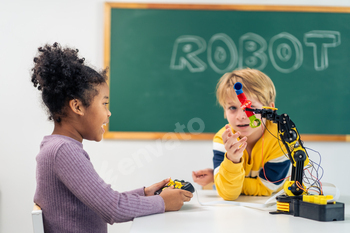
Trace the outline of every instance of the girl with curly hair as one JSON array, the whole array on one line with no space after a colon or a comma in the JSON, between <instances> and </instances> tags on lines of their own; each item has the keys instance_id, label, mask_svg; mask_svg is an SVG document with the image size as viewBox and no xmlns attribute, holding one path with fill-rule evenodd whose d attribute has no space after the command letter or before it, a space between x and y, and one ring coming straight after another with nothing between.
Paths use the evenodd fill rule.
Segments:
<instances>
[{"instance_id":1,"label":"girl with curly hair","mask_svg":"<svg viewBox=\"0 0 350 233\"><path fill-rule=\"evenodd\" d=\"M192 193L184 190L170 188L166 189L159 195L154 195L155 191L163 187L169 182L169 178L151 186L121 193L114 190L99 177L90 161L89 155L83 148L82 139L97 141L101 141L104 130L103 126L108 123L111 113L107 106L109 99L109 89L107 84L106 70L99 72L84 64L84 58L78 58L78 49L62 48L57 42L52 45L47 45L38 49L38 56L34 58L34 66L31 80L36 88L42 92L42 99L48 110L50 120L54 120L54 129L52 134L44 137L40 147L40 151L36 158L37 162L37 185L34 198L34 202L40 206L43 212L44 228L46 233L57 232L92 233L107 232L107 224L129 221L136 217L181 209L184 201L189 201L192 197Z\"/></svg>"}]
</instances>

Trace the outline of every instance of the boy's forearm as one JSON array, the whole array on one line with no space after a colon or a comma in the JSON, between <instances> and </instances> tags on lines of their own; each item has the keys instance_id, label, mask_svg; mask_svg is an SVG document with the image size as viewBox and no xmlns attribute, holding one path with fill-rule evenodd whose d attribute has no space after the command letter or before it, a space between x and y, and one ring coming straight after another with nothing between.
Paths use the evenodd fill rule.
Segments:
<instances>
[{"instance_id":1,"label":"boy's forearm","mask_svg":"<svg viewBox=\"0 0 350 233\"><path fill-rule=\"evenodd\" d=\"M242 163L235 164L231 161L226 158L225 158L223 162L221 164L219 170L215 175L214 178L214 182L219 195L224 199L227 200L232 200L230 201L237 199L240 194L241 194L244 180L245 173L243 167Z\"/></svg>"}]
</instances>

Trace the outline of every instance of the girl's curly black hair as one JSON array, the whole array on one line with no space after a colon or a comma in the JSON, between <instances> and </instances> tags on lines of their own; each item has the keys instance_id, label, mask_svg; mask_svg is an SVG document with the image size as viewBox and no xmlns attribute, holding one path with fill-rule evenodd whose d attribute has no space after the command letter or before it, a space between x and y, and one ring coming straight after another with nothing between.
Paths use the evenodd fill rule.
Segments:
<instances>
[{"instance_id":1,"label":"girl's curly black hair","mask_svg":"<svg viewBox=\"0 0 350 233\"><path fill-rule=\"evenodd\" d=\"M43 47L38 47L38 55L34 59L34 67L32 71L31 81L38 90L42 91L42 100L47 107L49 112L49 120L61 121L61 117L65 116L64 108L69 101L73 99L77 99L81 101L84 107L89 107L94 96L98 94L95 86L106 82L107 78L107 69L100 72L98 72L84 64L84 58L78 58L78 49L62 48L57 42L52 45L47 44Z\"/></svg>"}]
</instances>

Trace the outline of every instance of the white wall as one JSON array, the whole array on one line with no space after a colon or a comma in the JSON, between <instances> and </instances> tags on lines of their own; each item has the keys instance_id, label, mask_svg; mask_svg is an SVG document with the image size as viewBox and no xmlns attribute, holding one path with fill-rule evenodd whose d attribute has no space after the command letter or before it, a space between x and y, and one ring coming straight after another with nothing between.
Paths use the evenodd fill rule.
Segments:
<instances>
[{"instance_id":1,"label":"white wall","mask_svg":"<svg viewBox=\"0 0 350 233\"><path fill-rule=\"evenodd\" d=\"M103 0L30 0L0 0L0 81L1 130L0 137L0 233L25 232L31 232L31 212L33 204L33 197L35 189L35 157L39 150L39 145L44 135L51 134L53 128L40 104L39 93L32 85L30 78L30 70L33 64L32 60L36 53L36 48L48 42L52 43L56 41L62 44L79 48L80 54L96 67L103 67ZM109 141L105 140L99 143L84 141L84 146L90 155L95 167L106 181L111 183L118 191L122 191L149 185L169 176L192 181L191 171L211 166L211 141L177 141L165 143L158 141ZM329 143L313 142L306 145L320 151L322 155L325 172L324 180L335 184L341 189L342 193L350 192L348 185L341 181L336 174L341 170L343 177L350 161L349 157L350 143ZM297 0L290 1L286 0L194 0L190 1L182 0L174 0L173 3L259 4L310 5L333 6L350 6L350 2L346 0L325 1ZM125 224L116 224L110 227L110 232L128 232L131 223ZM129 155L148 150L150 160L137 160ZM128 161L132 161L137 168L133 171L131 166L124 168ZM152 0L156 3L170 3L170 1L158 1ZM143 0L138 0L134 2L150 2Z\"/></svg>"}]
</instances>

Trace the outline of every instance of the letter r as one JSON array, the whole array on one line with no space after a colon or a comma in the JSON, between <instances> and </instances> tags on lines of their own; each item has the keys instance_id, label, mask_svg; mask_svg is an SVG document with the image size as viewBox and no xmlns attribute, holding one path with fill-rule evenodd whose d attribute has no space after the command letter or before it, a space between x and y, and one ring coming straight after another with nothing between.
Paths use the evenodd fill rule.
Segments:
<instances>
[{"instance_id":1,"label":"letter r","mask_svg":"<svg viewBox=\"0 0 350 233\"><path fill-rule=\"evenodd\" d=\"M203 53L206 49L206 43L204 39L197 36L185 35L177 38L174 45L172 54L171 59L170 69L177 70L183 70L186 66L190 72L194 73L195 72L202 72L206 69L207 65L203 61L197 57L198 54Z\"/></svg>"}]
</instances>

